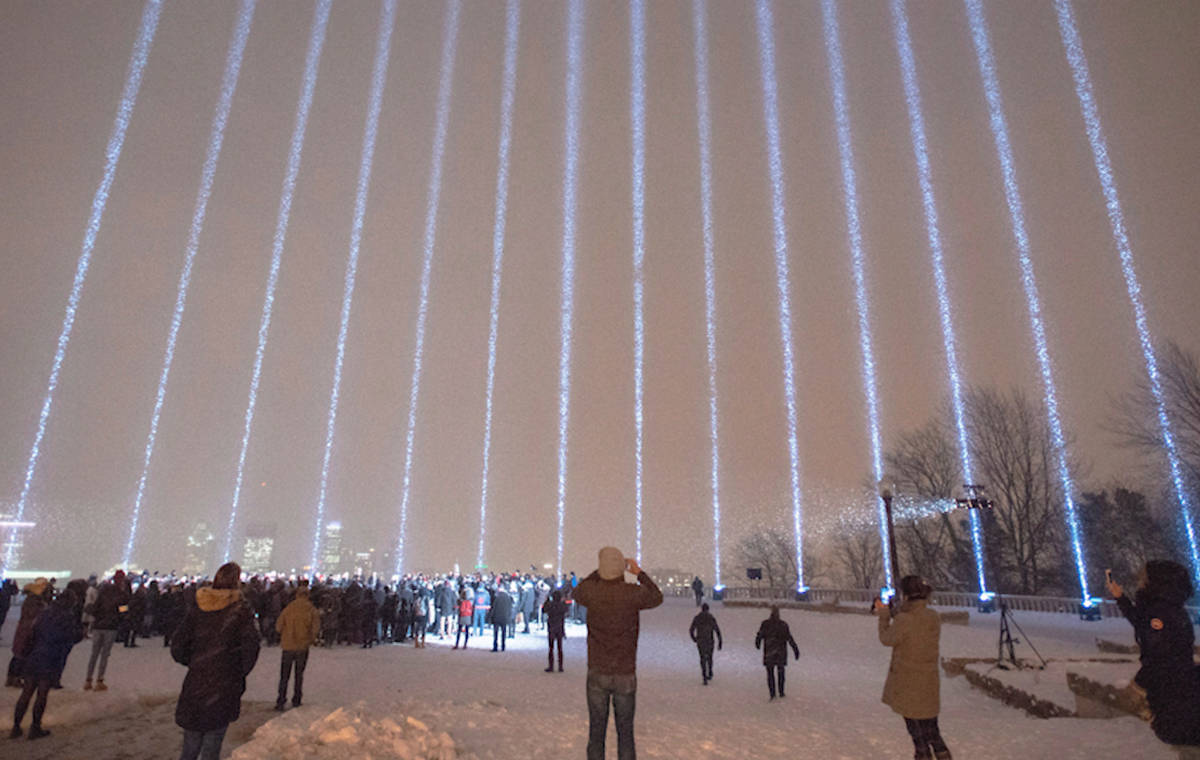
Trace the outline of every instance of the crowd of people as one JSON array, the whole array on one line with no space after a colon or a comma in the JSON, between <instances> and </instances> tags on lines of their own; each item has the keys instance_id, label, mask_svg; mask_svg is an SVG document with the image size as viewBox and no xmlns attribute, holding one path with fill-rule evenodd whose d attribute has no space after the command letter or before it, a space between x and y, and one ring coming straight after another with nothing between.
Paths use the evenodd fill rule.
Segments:
<instances>
[{"instance_id":1,"label":"crowd of people","mask_svg":"<svg viewBox=\"0 0 1200 760\"><path fill-rule=\"evenodd\" d=\"M22 721L33 703L29 740L50 735L41 723L51 689L59 688L70 650L86 638L91 644L83 690L103 691L112 647L137 647L137 640L160 636L175 661L188 668L177 704L176 723L185 731L181 760L217 759L227 727L238 718L246 678L257 662L262 646L281 648L277 710L286 710L289 685L292 707L300 706L309 648L410 643L422 649L428 636L454 641L453 650L466 649L473 634L487 646L484 628L491 628L491 652L502 652L516 635L546 635L549 672L563 672L563 641L567 619L587 624L587 703L590 725L587 758L602 760L610 707L617 730L619 759L634 760L633 732L639 614L662 603L663 595L647 574L612 546L600 550L597 570L585 578L543 576L535 573L412 575L389 585L377 580L244 577L235 562L223 565L211 579L129 575L118 569L107 579L72 580L60 591L53 579L40 578L25 586L5 685L20 689L10 738L23 737ZM1194 593L1187 569L1172 561L1151 561L1144 567L1134 600L1111 578L1107 589L1133 627L1143 663L1134 682L1145 691L1155 734L1187 757L1200 757L1200 668L1193 663L1194 630L1184 604ZM897 604L875 603L880 643L893 650L881 700L903 718L918 760L948 760L951 756L938 726L940 616L928 607L932 589L918 576L901 579ZM770 700L784 699L789 649L797 661L801 652L778 608L773 606L753 642L762 653ZM688 630L699 654L702 685L713 680L713 652L723 648L723 636L697 578L692 585L699 611ZM11 579L0 584L0 627L19 593Z\"/></svg>"}]
</instances>

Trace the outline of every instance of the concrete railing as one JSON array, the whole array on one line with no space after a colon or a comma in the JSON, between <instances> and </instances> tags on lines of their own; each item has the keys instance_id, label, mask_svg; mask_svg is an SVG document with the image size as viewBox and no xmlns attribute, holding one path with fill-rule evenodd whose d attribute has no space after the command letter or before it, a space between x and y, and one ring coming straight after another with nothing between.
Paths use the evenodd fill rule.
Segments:
<instances>
[{"instance_id":1,"label":"concrete railing","mask_svg":"<svg viewBox=\"0 0 1200 760\"><path fill-rule=\"evenodd\" d=\"M1022 595L1004 595L999 598L1013 611L1064 613L1078 616L1080 612L1080 600L1076 598ZM808 601L822 603L870 604L878 592L871 589L822 589L810 588L805 596ZM727 587L724 591L724 598L734 600L793 600L795 596L794 590L789 587ZM979 603L979 594L972 592L935 591L932 596L932 604L936 606L975 608ZM1115 602L1101 599L1098 604L1102 618L1121 618L1121 614ZM1189 614L1194 621L1200 613L1200 608L1188 607Z\"/></svg>"}]
</instances>

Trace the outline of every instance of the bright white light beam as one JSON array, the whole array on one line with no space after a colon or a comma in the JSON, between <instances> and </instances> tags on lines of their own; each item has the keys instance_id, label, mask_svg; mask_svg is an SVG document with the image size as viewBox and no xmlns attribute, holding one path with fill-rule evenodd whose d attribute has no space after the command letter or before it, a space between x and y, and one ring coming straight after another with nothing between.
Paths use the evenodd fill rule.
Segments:
<instances>
[{"instance_id":1,"label":"bright white light beam","mask_svg":"<svg viewBox=\"0 0 1200 760\"><path fill-rule=\"evenodd\" d=\"M788 258L788 234L786 220L786 195L779 125L777 86L774 49L772 12L769 0L758 0L756 18L768 154L768 162L772 194L774 248L779 306L779 317L783 364L783 380L787 415L793 521L797 575L797 590L804 590L802 502L794 360L794 344L792 332L791 287Z\"/></svg>"},{"instance_id":2,"label":"bright white light beam","mask_svg":"<svg viewBox=\"0 0 1200 760\"><path fill-rule=\"evenodd\" d=\"M974 484L972 460L969 448L965 407L952 308L944 263L944 256L926 137L915 59L903 0L891 0L894 38L897 46L910 125L910 133L922 199L924 216L938 301L938 307L960 459L965 482ZM981 521L976 510L968 510L980 593L987 593Z\"/></svg>"},{"instance_id":3,"label":"bright white light beam","mask_svg":"<svg viewBox=\"0 0 1200 760\"><path fill-rule=\"evenodd\" d=\"M400 528L396 554L395 573L401 575L404 568L407 521L410 499L415 430L418 406L431 276L436 235L446 137L448 126L459 23L460 0L450 0L446 12L434 135L424 232L423 266L420 284L412 374L411 378L400 513Z\"/></svg>"},{"instance_id":4,"label":"bright white light beam","mask_svg":"<svg viewBox=\"0 0 1200 760\"><path fill-rule=\"evenodd\" d=\"M122 564L126 566L130 564L135 544L150 466L152 459L168 381L176 347L178 333L183 320L188 290L214 180L233 97L237 87L243 57L255 11L255 0L242 0L234 27L233 36L227 54L219 98L214 115L200 183L185 252L185 259L177 288L176 300L171 322L144 454L143 467L138 482Z\"/></svg>"},{"instance_id":5,"label":"bright white light beam","mask_svg":"<svg viewBox=\"0 0 1200 760\"><path fill-rule=\"evenodd\" d=\"M1064 494L1066 518L1083 602L1089 605L1091 598L1087 583L1081 527L1073 497L1074 485L1068 462L1067 445L1059 411L1057 386L1055 381L1025 218L999 83L981 0L965 0L974 45L989 111L989 120L1003 177L1006 202L1010 217L1010 224L1017 250L1020 271L1043 388L1047 417L1059 478Z\"/></svg>"},{"instance_id":6,"label":"bright white light beam","mask_svg":"<svg viewBox=\"0 0 1200 760\"><path fill-rule=\"evenodd\" d=\"M327 493L329 468L333 444L347 336L370 182L380 114L386 81L392 34L395 26L396 0L384 0L381 9L381 20L370 89L367 118L365 124L346 272L335 360L315 521L311 567L314 575L319 568L321 543Z\"/></svg>"},{"instance_id":7,"label":"bright white light beam","mask_svg":"<svg viewBox=\"0 0 1200 760\"><path fill-rule=\"evenodd\" d=\"M332 0L317 0L308 43L304 73L295 119L273 240L272 255L260 322L241 443L237 465L235 485L222 552L222 562L229 562L241 499L247 453L253 426L255 408L267 343L293 197L301 160L308 116L311 106L330 13Z\"/></svg>"},{"instance_id":8,"label":"bright white light beam","mask_svg":"<svg viewBox=\"0 0 1200 760\"><path fill-rule=\"evenodd\" d=\"M721 523L719 465L720 461L717 383L716 323L715 304L715 244L713 223L711 133L711 117L709 97L708 54L708 42L705 0L693 0L694 63L696 80L697 122L700 167L702 228L704 249L706 353L708 376L710 454L710 481L713 515L714 587L721 585L721 564L720 535Z\"/></svg>"},{"instance_id":9,"label":"bright white light beam","mask_svg":"<svg viewBox=\"0 0 1200 760\"><path fill-rule=\"evenodd\" d=\"M566 496L571 367L573 331L574 299L576 185L577 178L580 105L582 94L582 46L584 15L585 9L582 0L570 0L568 7L567 37L566 109L564 135L563 196L560 339L557 502L557 545L556 574L561 577L564 542L565 502Z\"/></svg>"},{"instance_id":10,"label":"bright white light beam","mask_svg":"<svg viewBox=\"0 0 1200 760\"><path fill-rule=\"evenodd\" d=\"M645 186L644 178L645 160L645 0L631 0L630 49L631 53L632 210L634 338L634 400L635 446L635 557L639 563L642 557L642 543L644 419L643 410L644 386L644 272L645 240L644 230Z\"/></svg>"},{"instance_id":11,"label":"bright white light beam","mask_svg":"<svg viewBox=\"0 0 1200 760\"><path fill-rule=\"evenodd\" d=\"M845 72L835 0L822 0L824 38L833 93L834 111L843 184L843 198L846 216L847 232L855 290L855 303L858 320L862 380L867 409L867 418L874 483L884 479L877 378L872 336L870 296L866 278L866 258L860 221L858 192L845 78ZM886 587L894 590L890 545L887 536L886 512L881 499L876 499Z\"/></svg>"},{"instance_id":12,"label":"bright white light beam","mask_svg":"<svg viewBox=\"0 0 1200 760\"><path fill-rule=\"evenodd\" d=\"M1060 33L1073 76L1076 92L1104 198L1112 232L1113 241L1119 256L1152 394L1155 400L1157 420L1167 458L1173 487L1179 507L1191 558L1195 585L1200 589L1200 553L1193 518L1193 507L1185 480L1182 460L1167 409L1165 391L1163 387L1140 283L1118 193L1114 174L1091 81L1087 60L1069 0L1054 0Z\"/></svg>"},{"instance_id":13,"label":"bright white light beam","mask_svg":"<svg viewBox=\"0 0 1200 760\"><path fill-rule=\"evenodd\" d=\"M485 562L487 512L489 493L490 460L497 339L507 211L509 157L512 137L512 118L516 90L520 19L520 0L507 0L505 46L502 80L501 113L493 238L492 272L489 319L488 359L485 401L485 415L478 552L476 566L483 567Z\"/></svg>"},{"instance_id":14,"label":"bright white light beam","mask_svg":"<svg viewBox=\"0 0 1200 760\"><path fill-rule=\"evenodd\" d=\"M138 34L128 66L126 77L113 128L106 149L106 161L101 181L94 196L71 291L68 300L47 386L14 517L18 522L23 519L35 475L55 393L71 335L80 299L128 127L140 88L146 63L156 32L162 4L161 0L148 0L142 14ZM11 532L0 571L0 576L6 575L12 560L15 535Z\"/></svg>"}]
</instances>

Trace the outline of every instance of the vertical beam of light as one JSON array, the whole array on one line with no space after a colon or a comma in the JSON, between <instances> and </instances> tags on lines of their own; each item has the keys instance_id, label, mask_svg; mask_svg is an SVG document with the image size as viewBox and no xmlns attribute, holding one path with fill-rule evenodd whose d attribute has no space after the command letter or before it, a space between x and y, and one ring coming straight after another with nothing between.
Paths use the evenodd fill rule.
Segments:
<instances>
[{"instance_id":1,"label":"vertical beam of light","mask_svg":"<svg viewBox=\"0 0 1200 760\"><path fill-rule=\"evenodd\" d=\"M491 443L497 338L506 225L509 162L512 134L512 119L516 90L520 19L520 0L507 0L504 62L502 76L501 113L493 236L492 273L489 318L488 356L485 402L485 415L481 488L479 540L476 565L481 567L485 564L487 509L488 505Z\"/></svg>"},{"instance_id":2,"label":"vertical beam of light","mask_svg":"<svg viewBox=\"0 0 1200 760\"><path fill-rule=\"evenodd\" d=\"M94 196L72 287L70 292L46 390L14 515L15 522L23 520L53 402L94 248L129 124L142 81L144 70L156 32L161 10L161 0L147 0L141 18L138 34L128 66L124 86L105 154L106 158L102 178ZM0 575L7 575L13 556L17 529L11 527Z\"/></svg>"},{"instance_id":3,"label":"vertical beam of light","mask_svg":"<svg viewBox=\"0 0 1200 760\"><path fill-rule=\"evenodd\" d=\"M1066 519L1071 541L1083 603L1090 604L1080 523L1073 498L1074 486L1069 466L1066 440L1059 411L1058 392L1049 351L1040 298L1026 225L1023 207L996 68L981 0L965 0L978 64L989 111L989 120L1002 173L1006 202L1009 211L1011 230L1016 244L1020 271L1043 388L1046 411L1060 481L1064 494Z\"/></svg>"},{"instance_id":4,"label":"vertical beam of light","mask_svg":"<svg viewBox=\"0 0 1200 760\"><path fill-rule=\"evenodd\" d=\"M273 240L272 255L260 322L239 454L237 464L235 485L222 550L222 562L229 562L242 493L246 458L252 430L259 386L265 354L292 202L303 150L307 121L312 102L331 6L332 0L317 0L307 48L304 73L295 119Z\"/></svg>"},{"instance_id":5,"label":"vertical beam of light","mask_svg":"<svg viewBox=\"0 0 1200 760\"><path fill-rule=\"evenodd\" d=\"M243 57L255 11L255 0L242 0L227 55L220 93L214 116L186 248L184 263L177 288L176 298L145 449L142 470L138 482L122 564L126 566L130 564L135 544L150 466L155 446L157 432L164 403L167 384L176 348L177 336L183 320L188 290L214 180L233 97L237 87Z\"/></svg>"},{"instance_id":6,"label":"vertical beam of light","mask_svg":"<svg viewBox=\"0 0 1200 760\"><path fill-rule=\"evenodd\" d=\"M720 460L718 424L715 294L715 244L713 226L712 191L711 120L709 97L708 44L706 17L706 0L693 0L694 63L696 80L697 116L701 187L702 230L704 249L706 353L708 376L710 455L710 482L713 516L713 535L714 587L721 586L721 566L720 533L721 523L719 467Z\"/></svg>"},{"instance_id":7,"label":"vertical beam of light","mask_svg":"<svg viewBox=\"0 0 1200 760\"><path fill-rule=\"evenodd\" d=\"M311 571L314 575L320 566L320 552L328 484L328 478L339 398L344 356L369 189L380 114L386 81L392 35L395 24L396 0L384 0L381 9L381 19L370 89L367 118L365 124L346 271L329 407L314 529Z\"/></svg>"},{"instance_id":8,"label":"vertical beam of light","mask_svg":"<svg viewBox=\"0 0 1200 760\"><path fill-rule=\"evenodd\" d=\"M404 568L407 519L410 499L415 430L420 387L432 265L435 247L443 165L453 83L454 64L456 55L460 5L459 0L449 0L443 32L443 43L436 114L436 122L432 153L423 242L423 267L421 276L412 373L410 389L400 514L400 527L396 555L396 575L402 574Z\"/></svg>"},{"instance_id":9,"label":"vertical beam of light","mask_svg":"<svg viewBox=\"0 0 1200 760\"><path fill-rule=\"evenodd\" d=\"M788 237L785 212L786 208L782 150L780 138L772 11L769 0L758 0L756 17L770 179L772 191L774 248L779 304L779 316L783 361L783 380L787 415L793 521L798 590L804 590L802 506L794 361L794 349L790 292L791 286L788 259Z\"/></svg>"},{"instance_id":10,"label":"vertical beam of light","mask_svg":"<svg viewBox=\"0 0 1200 760\"><path fill-rule=\"evenodd\" d=\"M582 47L584 8L582 0L570 0L568 7L567 27L567 57L562 215L562 236L559 396L557 501L557 539L556 572L561 578L563 555L568 443L569 413L574 301L576 182L580 125L580 103L582 95Z\"/></svg>"},{"instance_id":11,"label":"vertical beam of light","mask_svg":"<svg viewBox=\"0 0 1200 760\"><path fill-rule=\"evenodd\" d=\"M832 89L849 247L854 283L860 345L862 380L867 409L868 436L870 441L872 470L875 483L884 478L876 366L873 347L870 298L866 277L866 261L859 212L859 199L846 90L845 73L837 14L836 0L822 0L823 29ZM886 586L894 590L890 544L887 538L887 519L882 501L876 498Z\"/></svg>"},{"instance_id":12,"label":"vertical beam of light","mask_svg":"<svg viewBox=\"0 0 1200 760\"><path fill-rule=\"evenodd\" d=\"M958 350L938 216L914 54L903 0L890 0L894 37L897 46L910 125L910 133L922 199L924 218L931 257L953 412L963 476L967 483L974 483L973 464L969 447L963 386L958 360ZM968 510L980 593L988 592L984 567L982 527L977 509Z\"/></svg>"},{"instance_id":13,"label":"vertical beam of light","mask_svg":"<svg viewBox=\"0 0 1200 760\"><path fill-rule=\"evenodd\" d=\"M1120 200L1082 43L1069 0L1054 0L1062 40L1070 67L1095 166L1101 186L1112 231L1113 242L1118 252L1151 391L1155 401L1157 422L1167 457L1170 474L1190 552L1195 583L1200 589L1200 554L1192 512L1193 508L1185 480L1180 453L1167 410L1166 393L1163 387L1142 292Z\"/></svg>"},{"instance_id":14,"label":"vertical beam of light","mask_svg":"<svg viewBox=\"0 0 1200 760\"><path fill-rule=\"evenodd\" d=\"M645 11L644 0L631 0L631 14L630 37L631 63L632 205L634 339L634 403L635 441L635 557L640 563L642 556L643 464L643 436L644 426L643 407L644 385L643 380L644 358L644 227L645 187L644 178L645 156Z\"/></svg>"}]
</instances>

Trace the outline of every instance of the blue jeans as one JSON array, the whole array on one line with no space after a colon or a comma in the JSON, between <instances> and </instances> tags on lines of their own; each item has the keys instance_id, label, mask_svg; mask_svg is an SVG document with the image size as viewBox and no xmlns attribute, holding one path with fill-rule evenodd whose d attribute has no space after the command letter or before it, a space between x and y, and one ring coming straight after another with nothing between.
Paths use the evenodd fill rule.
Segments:
<instances>
[{"instance_id":1,"label":"blue jeans","mask_svg":"<svg viewBox=\"0 0 1200 760\"><path fill-rule=\"evenodd\" d=\"M610 699L612 706L618 741L618 760L635 760L636 756L633 727L636 701L636 676L632 674L611 675L588 672L586 688L589 717L589 737L587 747L587 760L604 760Z\"/></svg>"},{"instance_id":2,"label":"blue jeans","mask_svg":"<svg viewBox=\"0 0 1200 760\"><path fill-rule=\"evenodd\" d=\"M107 663L118 632L114 629L93 629L91 633L92 639L92 649L87 668L87 680L91 681L98 661L99 663L97 677L99 681L104 681Z\"/></svg>"},{"instance_id":3,"label":"blue jeans","mask_svg":"<svg viewBox=\"0 0 1200 760\"><path fill-rule=\"evenodd\" d=\"M475 635L482 637L487 616L488 609L475 608L473 612L473 619L472 621Z\"/></svg>"},{"instance_id":4,"label":"blue jeans","mask_svg":"<svg viewBox=\"0 0 1200 760\"><path fill-rule=\"evenodd\" d=\"M185 730L182 751L179 760L218 760L223 739L228 728L228 725L207 732Z\"/></svg>"}]
</instances>

